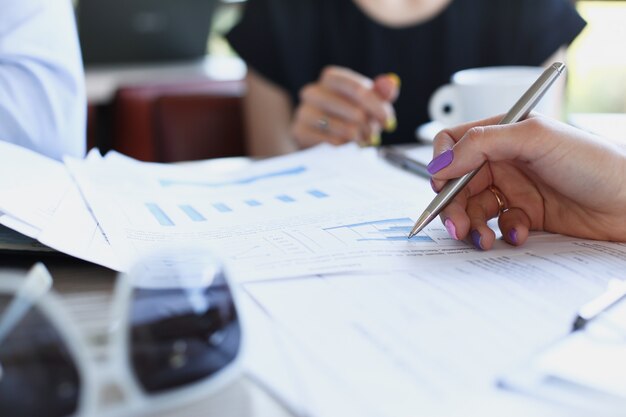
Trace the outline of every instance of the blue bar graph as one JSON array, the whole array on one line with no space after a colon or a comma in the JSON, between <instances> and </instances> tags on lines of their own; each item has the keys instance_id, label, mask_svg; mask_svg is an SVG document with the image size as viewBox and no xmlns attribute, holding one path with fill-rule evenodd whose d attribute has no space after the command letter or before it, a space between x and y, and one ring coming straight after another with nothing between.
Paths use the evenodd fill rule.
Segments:
<instances>
[{"instance_id":1,"label":"blue bar graph","mask_svg":"<svg viewBox=\"0 0 626 417\"><path fill-rule=\"evenodd\" d=\"M179 207L192 221L197 222L206 221L206 218L194 208L190 205L179 205Z\"/></svg>"},{"instance_id":2,"label":"blue bar graph","mask_svg":"<svg viewBox=\"0 0 626 417\"><path fill-rule=\"evenodd\" d=\"M159 223L160 225L165 226L174 226L174 223L161 208L160 206L155 203L145 203L145 205L150 212L155 218Z\"/></svg>"},{"instance_id":3,"label":"blue bar graph","mask_svg":"<svg viewBox=\"0 0 626 417\"><path fill-rule=\"evenodd\" d=\"M220 212L223 213L231 212L233 211L230 207L225 204L221 203L216 203L212 206Z\"/></svg>"},{"instance_id":4,"label":"blue bar graph","mask_svg":"<svg viewBox=\"0 0 626 417\"><path fill-rule=\"evenodd\" d=\"M294 198L288 195L282 194L284 195L280 195L276 196L276 199L286 203L291 203L296 201Z\"/></svg>"},{"instance_id":5,"label":"blue bar graph","mask_svg":"<svg viewBox=\"0 0 626 417\"><path fill-rule=\"evenodd\" d=\"M316 198L324 198L328 197L328 194L316 189L311 189L313 190L308 190L307 193Z\"/></svg>"},{"instance_id":6,"label":"blue bar graph","mask_svg":"<svg viewBox=\"0 0 626 417\"><path fill-rule=\"evenodd\" d=\"M245 203L246 204L251 207L257 207L262 205L262 203L257 200L253 199L249 199L251 200L246 200Z\"/></svg>"}]
</instances>

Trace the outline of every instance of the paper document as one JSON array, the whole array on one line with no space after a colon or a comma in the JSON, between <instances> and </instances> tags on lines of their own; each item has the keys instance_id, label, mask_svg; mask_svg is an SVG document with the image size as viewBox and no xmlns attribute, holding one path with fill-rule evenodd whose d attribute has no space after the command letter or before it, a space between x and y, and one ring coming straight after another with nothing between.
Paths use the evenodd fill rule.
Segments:
<instances>
[{"instance_id":1,"label":"paper document","mask_svg":"<svg viewBox=\"0 0 626 417\"><path fill-rule=\"evenodd\" d=\"M78 188L73 184L66 192L50 222L40 233L38 239L42 243L69 255L107 267L114 270L120 270L120 264L112 249L80 194Z\"/></svg>"},{"instance_id":2,"label":"paper document","mask_svg":"<svg viewBox=\"0 0 626 417\"><path fill-rule=\"evenodd\" d=\"M89 261L115 269L119 269L118 264L106 240L98 228L96 222L82 198L76 185L63 164L24 148L0 141L0 152L2 159L0 166L0 209L6 213L0 217L0 223L29 237L37 239L45 245L62 252ZM94 158L95 153L89 155Z\"/></svg>"},{"instance_id":3,"label":"paper document","mask_svg":"<svg viewBox=\"0 0 626 417\"><path fill-rule=\"evenodd\" d=\"M114 154L100 161L68 161L68 165L124 268L144 253L157 247L177 244L210 245L225 261L238 281L278 278L327 272L400 269L414 267L437 255L476 251L468 244L451 239L441 224L435 224L410 242L406 237L413 223L417 208L424 205L431 193L427 181L416 182L415 177L397 170L378 160L375 154L352 146L337 148L322 146L308 151L255 163L238 172L220 175L184 167L139 163Z\"/></svg>"},{"instance_id":4,"label":"paper document","mask_svg":"<svg viewBox=\"0 0 626 417\"><path fill-rule=\"evenodd\" d=\"M48 224L66 190L70 186L71 180L62 163L38 154L33 151L6 142L0 141L0 152L2 159L0 166L0 211L9 215L40 230Z\"/></svg>"},{"instance_id":5,"label":"paper document","mask_svg":"<svg viewBox=\"0 0 626 417\"><path fill-rule=\"evenodd\" d=\"M622 300L599 314L588 322L583 328L561 338L556 338L545 347L531 356L515 369L503 376L502 381L503 386L555 401L559 401L589 410L618 411L617 415L622 415L626 405L626 301Z\"/></svg>"},{"instance_id":6,"label":"paper document","mask_svg":"<svg viewBox=\"0 0 626 417\"><path fill-rule=\"evenodd\" d=\"M570 408L554 410L550 404L538 404L496 389L496 382L501 373L553 339L568 332L573 318L580 305L603 291L609 278L621 275L626 268L626 246L593 242L547 242L535 245L536 252L511 249L505 254L492 253L484 258L453 260L428 265L410 272L376 275L350 275L306 278L245 284L244 289L293 340L332 386L349 388L350 394L344 401L360 404L368 416L413 416L417 410L429 410L424 415L467 415L467 404L472 404L474 415L502 415L503 410L520 415L578 415ZM322 416L325 404L337 399L318 397L306 406L311 416ZM317 386L304 379L300 383L315 394ZM494 404L502 409L490 410Z\"/></svg>"},{"instance_id":7,"label":"paper document","mask_svg":"<svg viewBox=\"0 0 626 417\"><path fill-rule=\"evenodd\" d=\"M20 220L17 218L7 214L0 214L0 224L1 224L25 236L33 239L37 239L41 232L41 229L38 228Z\"/></svg>"},{"instance_id":8,"label":"paper document","mask_svg":"<svg viewBox=\"0 0 626 417\"><path fill-rule=\"evenodd\" d=\"M4 226L0 226L0 251L17 251L40 252L54 252L53 250L43 245L36 240Z\"/></svg>"}]
</instances>

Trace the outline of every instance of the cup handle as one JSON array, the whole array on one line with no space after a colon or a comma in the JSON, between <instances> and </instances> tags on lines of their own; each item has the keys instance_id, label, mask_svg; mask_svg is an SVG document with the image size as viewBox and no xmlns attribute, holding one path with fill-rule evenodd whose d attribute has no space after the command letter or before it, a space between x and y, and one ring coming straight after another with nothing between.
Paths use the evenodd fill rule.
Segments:
<instances>
[{"instance_id":1,"label":"cup handle","mask_svg":"<svg viewBox=\"0 0 626 417\"><path fill-rule=\"evenodd\" d=\"M430 116L433 121L437 121L447 126L455 125L461 123L462 107L458 92L454 85L448 84L438 88L430 98L428 110Z\"/></svg>"}]
</instances>

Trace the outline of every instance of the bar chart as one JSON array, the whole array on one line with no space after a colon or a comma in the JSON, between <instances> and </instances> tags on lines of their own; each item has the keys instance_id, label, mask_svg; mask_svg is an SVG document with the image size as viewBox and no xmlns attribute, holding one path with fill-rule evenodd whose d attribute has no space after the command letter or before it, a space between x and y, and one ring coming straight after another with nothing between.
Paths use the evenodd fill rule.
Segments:
<instances>
[{"instance_id":1,"label":"bar chart","mask_svg":"<svg viewBox=\"0 0 626 417\"><path fill-rule=\"evenodd\" d=\"M232 216L250 214L255 211L274 210L281 207L285 208L300 204L312 205L316 202L321 202L332 198L334 193L315 188L301 190L292 190L286 193L280 193L251 197L231 197L230 193L221 201L206 201L184 202L174 204L167 202L146 202L142 204L157 225L169 227L191 222L192 223L206 222L221 216Z\"/></svg>"}]
</instances>

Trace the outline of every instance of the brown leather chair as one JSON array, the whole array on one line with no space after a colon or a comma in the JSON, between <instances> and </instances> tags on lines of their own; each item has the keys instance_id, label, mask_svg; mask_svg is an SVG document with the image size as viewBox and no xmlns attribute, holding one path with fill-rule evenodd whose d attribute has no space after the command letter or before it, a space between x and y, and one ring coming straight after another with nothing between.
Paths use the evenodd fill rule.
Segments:
<instances>
[{"instance_id":1,"label":"brown leather chair","mask_svg":"<svg viewBox=\"0 0 626 417\"><path fill-rule=\"evenodd\" d=\"M242 104L244 85L243 81L196 81L198 82L136 86L123 88L118 91L114 100L113 133L112 148L127 155L144 161L169 162L245 155Z\"/></svg>"}]
</instances>

